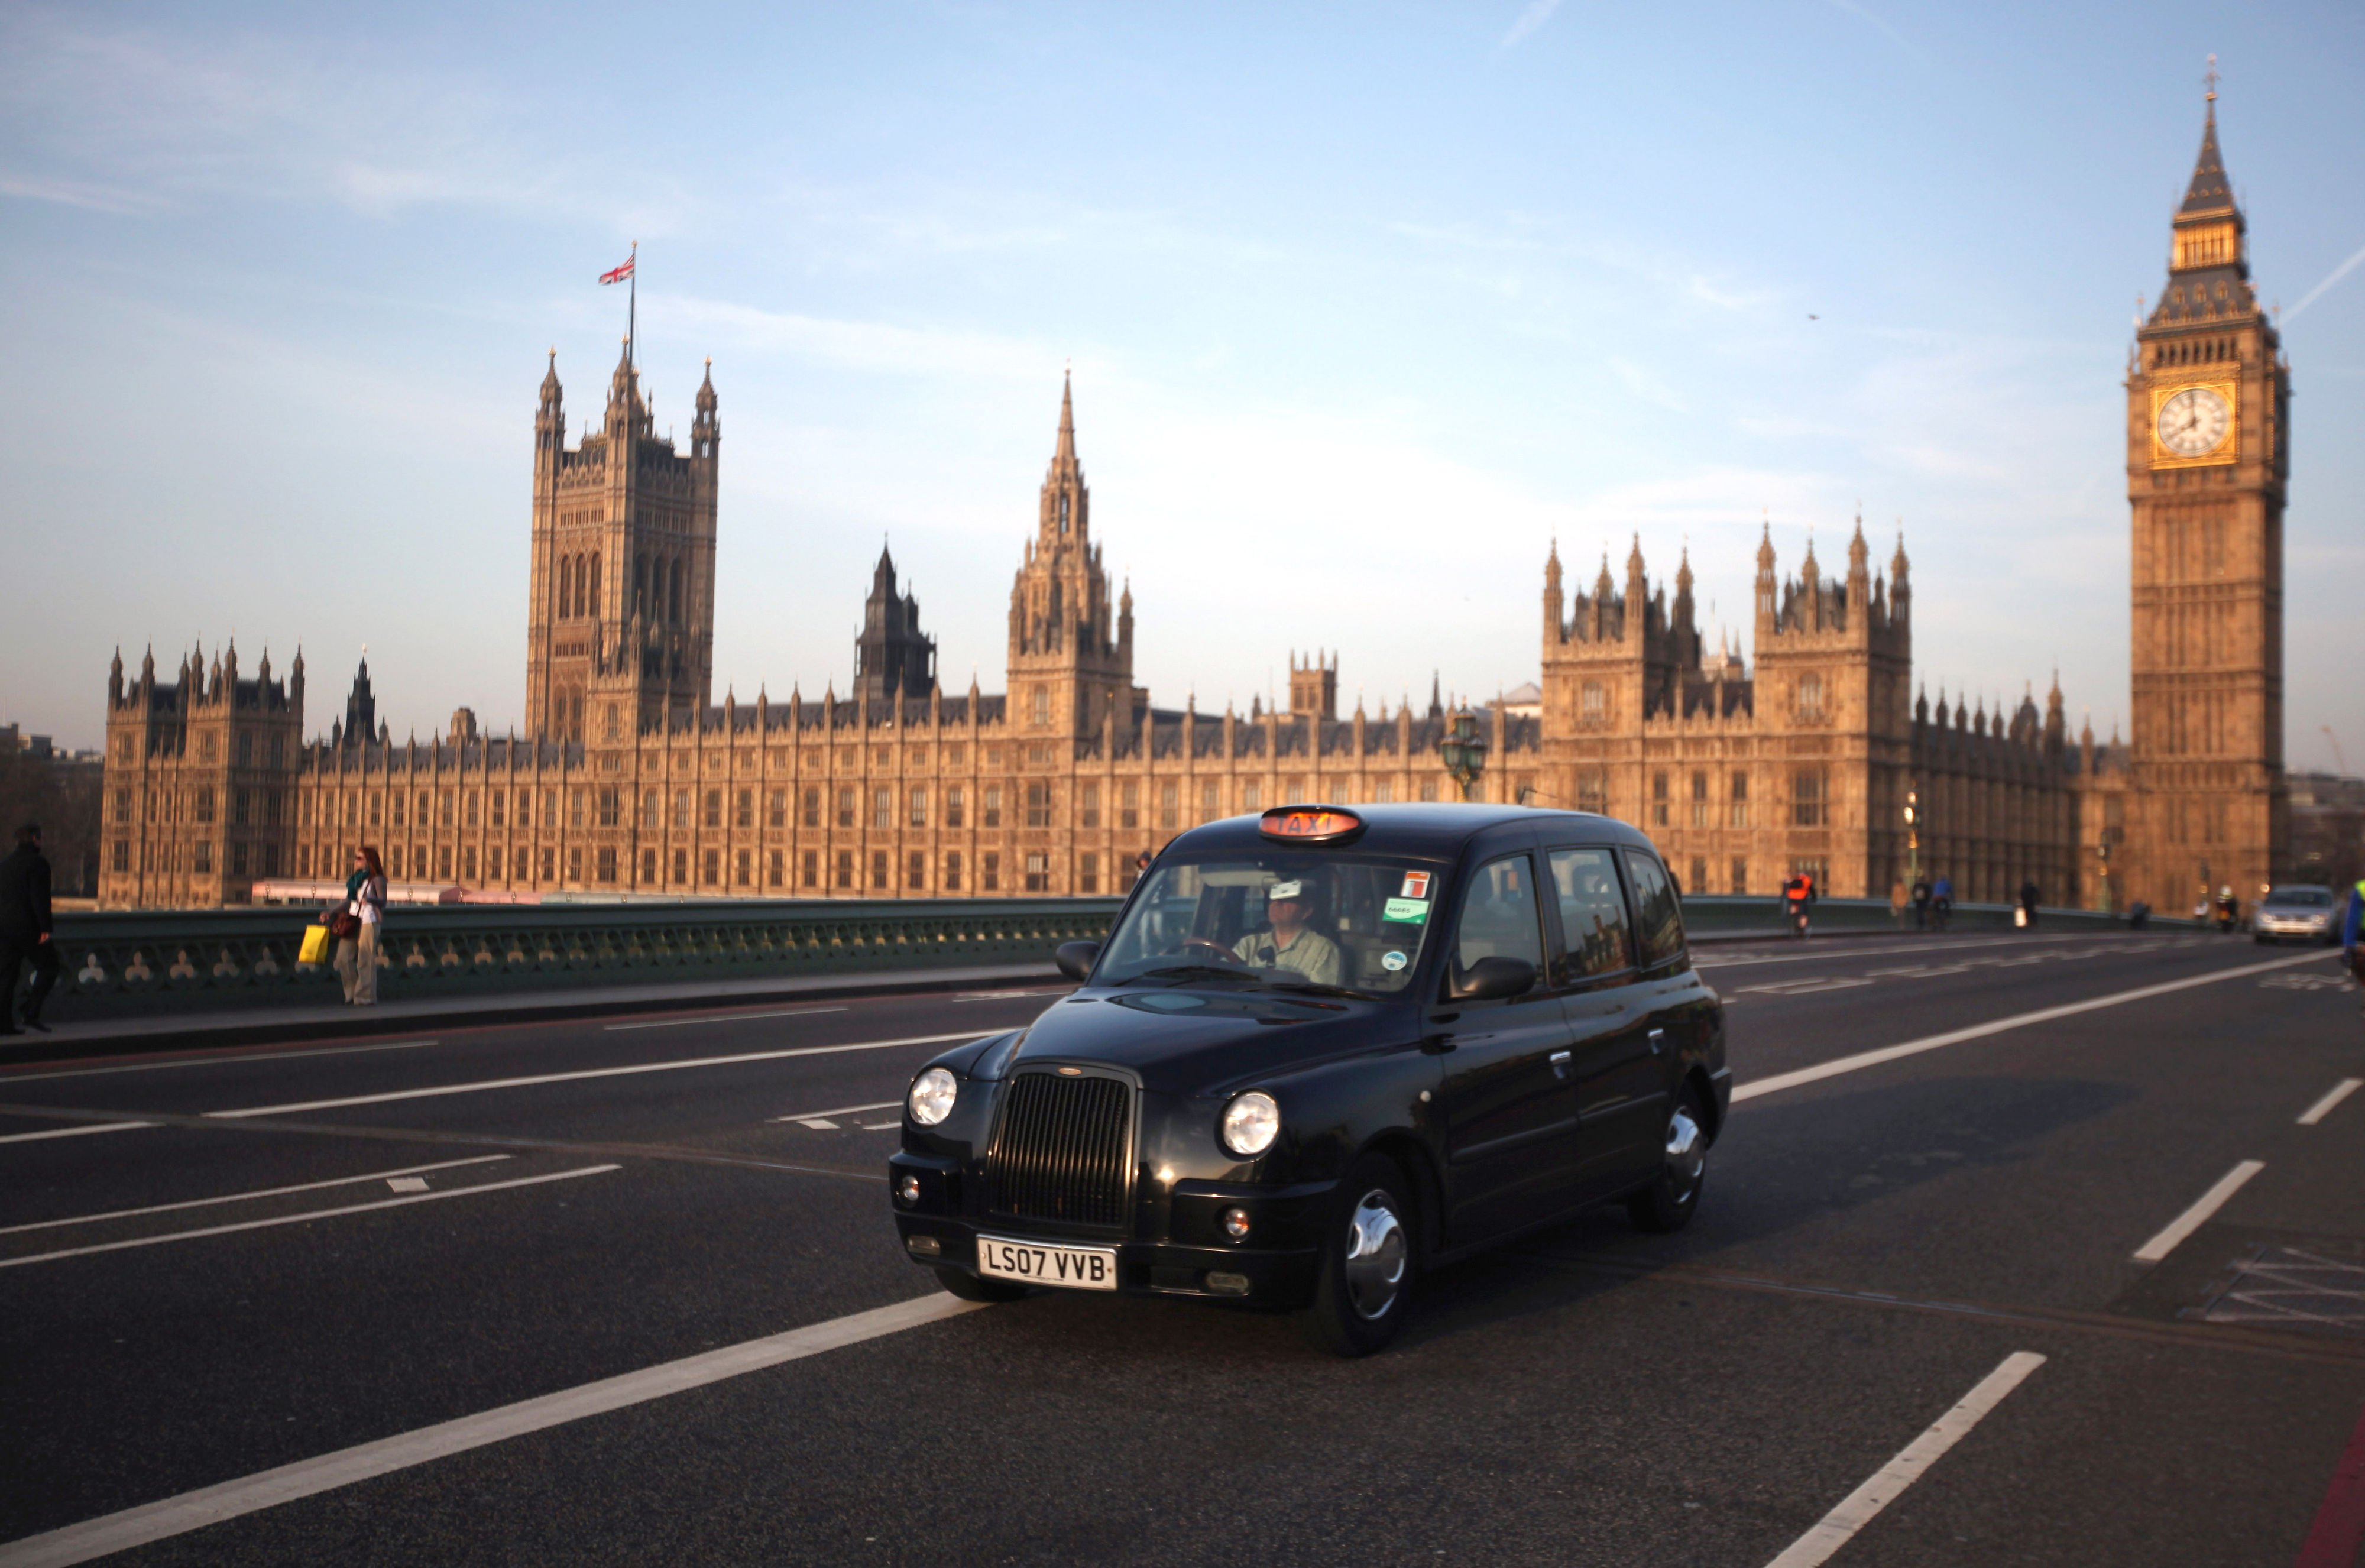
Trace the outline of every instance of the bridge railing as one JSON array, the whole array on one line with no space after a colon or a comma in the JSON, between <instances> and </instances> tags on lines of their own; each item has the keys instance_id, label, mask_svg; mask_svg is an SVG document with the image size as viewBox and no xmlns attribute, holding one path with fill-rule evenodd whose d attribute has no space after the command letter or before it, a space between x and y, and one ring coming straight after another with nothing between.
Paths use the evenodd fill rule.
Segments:
<instances>
[{"instance_id":1,"label":"bridge railing","mask_svg":"<svg viewBox=\"0 0 2365 1568\"><path fill-rule=\"evenodd\" d=\"M1048 962L1060 942L1104 936L1121 899L1041 898L918 901L711 901L693 905L433 906L396 909L381 929L379 996L388 1000L524 990L668 983ZM254 907L223 911L61 913L53 932L64 969L60 991L85 1002L60 1017L106 1016L203 1008L318 1003L336 995L333 968L297 962L310 909Z\"/></svg>"},{"instance_id":2,"label":"bridge railing","mask_svg":"<svg viewBox=\"0 0 2365 1568\"><path fill-rule=\"evenodd\" d=\"M707 901L693 904L439 905L396 908L381 931L379 995L389 1000L486 992L1047 963L1060 942L1104 937L1123 901L1112 897L889 901ZM54 931L64 969L62 990L84 1003L61 1015L81 1017L316 1002L335 995L333 969L297 961L311 911L301 906L196 912L62 913ZM1692 895L1683 902L1687 926L1697 937L1777 936L1785 931L1778 901L1762 896ZM1895 931L1899 926L1883 900L1823 899L1814 908L1812 926L1819 933ZM2010 905L1957 904L1953 920L1956 930L2011 930ZM2050 909L2041 912L2046 929L2098 930L2124 925L2124 917Z\"/></svg>"}]
</instances>

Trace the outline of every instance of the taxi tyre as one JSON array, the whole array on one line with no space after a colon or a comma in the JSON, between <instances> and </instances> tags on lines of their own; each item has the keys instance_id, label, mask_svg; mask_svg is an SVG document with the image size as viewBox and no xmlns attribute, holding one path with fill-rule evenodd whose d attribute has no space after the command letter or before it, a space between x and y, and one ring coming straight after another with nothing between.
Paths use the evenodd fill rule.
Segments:
<instances>
[{"instance_id":1,"label":"taxi tyre","mask_svg":"<svg viewBox=\"0 0 2365 1568\"><path fill-rule=\"evenodd\" d=\"M940 1286L948 1293L964 1301L993 1304L1014 1302L1034 1294L1031 1287L982 1277L956 1267L941 1266L935 1271Z\"/></svg>"},{"instance_id":2,"label":"taxi tyre","mask_svg":"<svg viewBox=\"0 0 2365 1568\"><path fill-rule=\"evenodd\" d=\"M1628 1199L1629 1215L1638 1229L1655 1234L1670 1234L1687 1226L1697 1211L1707 1171L1709 1141L1708 1115L1697 1088L1687 1083L1670 1114L1662 1170L1650 1184Z\"/></svg>"},{"instance_id":3,"label":"taxi tyre","mask_svg":"<svg viewBox=\"0 0 2365 1568\"><path fill-rule=\"evenodd\" d=\"M1339 1198L1322 1242L1312 1300L1299 1318L1310 1345L1342 1357L1362 1357L1383 1350L1395 1338L1409 1309L1418 1252L1414 1226L1418 1211L1414 1188L1393 1159L1373 1152L1358 1159L1339 1186ZM1378 1241L1383 1250L1355 1270L1350 1256L1359 1241ZM1394 1284L1384 1304L1373 1312L1374 1288L1384 1281L1391 1263L1395 1271ZM1364 1219L1360 1238L1355 1221ZM1357 1272L1362 1275L1360 1305Z\"/></svg>"}]
</instances>

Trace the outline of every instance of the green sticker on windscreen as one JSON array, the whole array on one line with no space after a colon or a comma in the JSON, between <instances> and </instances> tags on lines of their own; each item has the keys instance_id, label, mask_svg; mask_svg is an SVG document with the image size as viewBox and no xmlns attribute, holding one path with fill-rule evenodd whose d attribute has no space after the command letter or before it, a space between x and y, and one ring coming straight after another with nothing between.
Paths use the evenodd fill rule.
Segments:
<instances>
[{"instance_id":1,"label":"green sticker on windscreen","mask_svg":"<svg viewBox=\"0 0 2365 1568\"><path fill-rule=\"evenodd\" d=\"M1427 900L1398 897L1391 897L1384 902L1383 919L1387 922L1408 924L1425 924L1429 905Z\"/></svg>"}]
</instances>

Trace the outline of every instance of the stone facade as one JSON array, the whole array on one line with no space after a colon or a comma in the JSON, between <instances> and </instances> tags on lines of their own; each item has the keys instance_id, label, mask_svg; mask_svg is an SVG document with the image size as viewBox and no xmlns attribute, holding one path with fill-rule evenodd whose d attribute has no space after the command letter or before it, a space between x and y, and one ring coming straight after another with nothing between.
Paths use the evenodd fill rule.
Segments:
<instances>
[{"instance_id":1,"label":"stone facade","mask_svg":"<svg viewBox=\"0 0 2365 1568\"><path fill-rule=\"evenodd\" d=\"M1129 888L1138 858L1193 824L1283 803L1455 800L1436 749L1455 716L1440 701L1339 718L1337 655L1292 654L1288 712L1160 709L1134 679L1133 595L1110 591L1065 387L1052 455L1010 596L1004 694L944 692L917 606L883 550L866 606L852 694L711 700L719 421L710 367L686 454L656 435L628 348L611 378L602 424L568 447L554 356L536 414L526 735L484 736L464 709L441 740L395 742L376 715L365 666L328 737L302 741L303 669L241 679L235 652L185 660L174 682L110 676L104 903L118 906L244 902L261 881L340 878L356 842L379 846L394 879L496 898L569 894L910 897L1110 893ZM1962 900L2004 899L2033 879L2051 903L2187 905L2192 846L2214 852L2210 873L2261 879L2280 860L2280 528L2286 378L2240 267L2238 213L2187 201L2170 297L2143 330L2129 383L2136 640L2135 744L2068 736L2060 690L1993 713L1914 689L1910 567L1902 539L1877 570L1858 521L1842 576L1826 577L1811 545L1795 579L1779 574L1769 531L1757 551L1753 648L1703 646L1687 560L1654 592L1637 538L1619 581L1605 558L1589 591L1566 592L1556 548L1544 564L1540 700L1479 710L1488 753L1474 799L1608 812L1647 830L1689 890L1766 894L1804 868L1832 894L1879 896L1914 870L1951 875ZM2202 462L2159 460L2154 403L2200 377L2232 387L2236 432ZM2212 119L2193 187L2222 180Z\"/></svg>"}]
</instances>

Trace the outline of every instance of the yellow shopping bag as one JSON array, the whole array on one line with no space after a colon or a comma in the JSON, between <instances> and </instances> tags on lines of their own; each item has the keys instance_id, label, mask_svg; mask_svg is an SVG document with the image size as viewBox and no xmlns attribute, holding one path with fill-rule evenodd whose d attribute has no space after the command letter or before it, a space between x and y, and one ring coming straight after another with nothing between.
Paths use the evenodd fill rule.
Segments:
<instances>
[{"instance_id":1,"label":"yellow shopping bag","mask_svg":"<svg viewBox=\"0 0 2365 1568\"><path fill-rule=\"evenodd\" d=\"M330 930L325 924L316 923L307 927L298 956L297 963L307 965L319 965L328 963L331 960L333 946Z\"/></svg>"}]
</instances>

